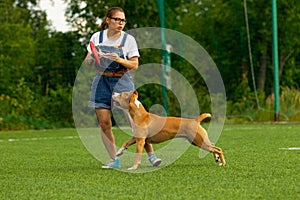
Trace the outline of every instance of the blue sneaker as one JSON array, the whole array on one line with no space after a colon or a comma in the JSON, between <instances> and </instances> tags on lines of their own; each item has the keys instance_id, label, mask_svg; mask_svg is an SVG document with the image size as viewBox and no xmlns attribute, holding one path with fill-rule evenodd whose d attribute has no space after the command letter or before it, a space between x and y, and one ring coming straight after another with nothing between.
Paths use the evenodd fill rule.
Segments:
<instances>
[{"instance_id":1,"label":"blue sneaker","mask_svg":"<svg viewBox=\"0 0 300 200\"><path fill-rule=\"evenodd\" d=\"M115 168L120 168L121 167L120 164L120 158L118 157L116 158L112 158L109 162L108 164L102 166L102 168L106 169Z\"/></svg>"},{"instance_id":2,"label":"blue sneaker","mask_svg":"<svg viewBox=\"0 0 300 200\"><path fill-rule=\"evenodd\" d=\"M155 154L151 154L148 159L151 164L153 164L151 165L155 167L159 166L162 161L161 159L157 158Z\"/></svg>"}]
</instances>

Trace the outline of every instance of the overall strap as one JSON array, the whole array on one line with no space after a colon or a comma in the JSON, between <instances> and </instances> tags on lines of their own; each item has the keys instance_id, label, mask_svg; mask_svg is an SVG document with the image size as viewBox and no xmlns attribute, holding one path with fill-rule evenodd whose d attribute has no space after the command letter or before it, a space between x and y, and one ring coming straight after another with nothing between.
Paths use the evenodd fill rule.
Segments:
<instances>
[{"instance_id":1,"label":"overall strap","mask_svg":"<svg viewBox=\"0 0 300 200\"><path fill-rule=\"evenodd\" d=\"M99 38L99 43L102 43L103 41L103 31L100 31Z\"/></svg>"},{"instance_id":2,"label":"overall strap","mask_svg":"<svg viewBox=\"0 0 300 200\"><path fill-rule=\"evenodd\" d=\"M124 47L128 34L126 33L124 33L124 35L120 45L122 47Z\"/></svg>"}]
</instances>

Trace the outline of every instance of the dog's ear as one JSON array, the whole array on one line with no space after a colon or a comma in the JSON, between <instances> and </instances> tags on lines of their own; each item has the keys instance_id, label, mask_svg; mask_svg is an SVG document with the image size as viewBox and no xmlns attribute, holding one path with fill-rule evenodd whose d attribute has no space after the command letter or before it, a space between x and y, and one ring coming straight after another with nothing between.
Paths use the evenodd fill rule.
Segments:
<instances>
[{"instance_id":1,"label":"dog's ear","mask_svg":"<svg viewBox=\"0 0 300 200\"><path fill-rule=\"evenodd\" d=\"M138 97L138 93L136 89L133 93L136 97L137 99Z\"/></svg>"}]
</instances>

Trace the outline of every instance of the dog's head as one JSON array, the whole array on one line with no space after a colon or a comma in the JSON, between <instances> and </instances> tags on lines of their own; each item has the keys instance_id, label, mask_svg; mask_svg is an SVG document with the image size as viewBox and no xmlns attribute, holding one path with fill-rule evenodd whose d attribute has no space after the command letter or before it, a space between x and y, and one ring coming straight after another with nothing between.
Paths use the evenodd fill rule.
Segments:
<instances>
[{"instance_id":1,"label":"dog's head","mask_svg":"<svg viewBox=\"0 0 300 200\"><path fill-rule=\"evenodd\" d=\"M137 100L138 98L138 92L136 91L132 92L130 92L114 93L112 97L114 101L114 105L121 108L126 109L128 109L130 103L134 103L138 108L141 103Z\"/></svg>"},{"instance_id":2,"label":"dog's head","mask_svg":"<svg viewBox=\"0 0 300 200\"><path fill-rule=\"evenodd\" d=\"M113 93L112 98L114 101L114 106L119 107L124 109L128 109L129 103L131 97L133 92L123 92L121 93Z\"/></svg>"}]
</instances>

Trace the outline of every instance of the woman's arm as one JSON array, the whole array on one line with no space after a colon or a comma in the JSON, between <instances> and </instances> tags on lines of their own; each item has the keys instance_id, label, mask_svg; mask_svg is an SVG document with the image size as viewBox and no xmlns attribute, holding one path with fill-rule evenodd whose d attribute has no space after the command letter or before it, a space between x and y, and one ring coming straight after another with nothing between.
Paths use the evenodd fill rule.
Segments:
<instances>
[{"instance_id":1,"label":"woman's arm","mask_svg":"<svg viewBox=\"0 0 300 200\"><path fill-rule=\"evenodd\" d=\"M138 55L131 58L128 60L121 58L115 53L110 53L112 54L106 54L105 56L101 55L104 57L117 62L118 63L130 70L133 69L137 69L139 65ZM88 52L84 62L88 66L90 66L94 64L95 60L91 55L89 52Z\"/></svg>"},{"instance_id":2,"label":"woman's arm","mask_svg":"<svg viewBox=\"0 0 300 200\"><path fill-rule=\"evenodd\" d=\"M139 61L137 56L130 58L129 60L123 59L119 57L116 59L114 60L123 66L129 69L129 70L133 69L137 69L139 64Z\"/></svg>"},{"instance_id":3,"label":"woman's arm","mask_svg":"<svg viewBox=\"0 0 300 200\"><path fill-rule=\"evenodd\" d=\"M88 52L84 61L85 65L88 66L94 65L95 59L91 56L92 55Z\"/></svg>"},{"instance_id":4,"label":"woman's arm","mask_svg":"<svg viewBox=\"0 0 300 200\"><path fill-rule=\"evenodd\" d=\"M138 57L138 56L131 57L131 58L127 60L119 57L118 54L114 53L111 53L103 55L103 57L107 58L116 62L120 64L130 70L133 69L137 69L139 64Z\"/></svg>"}]
</instances>

